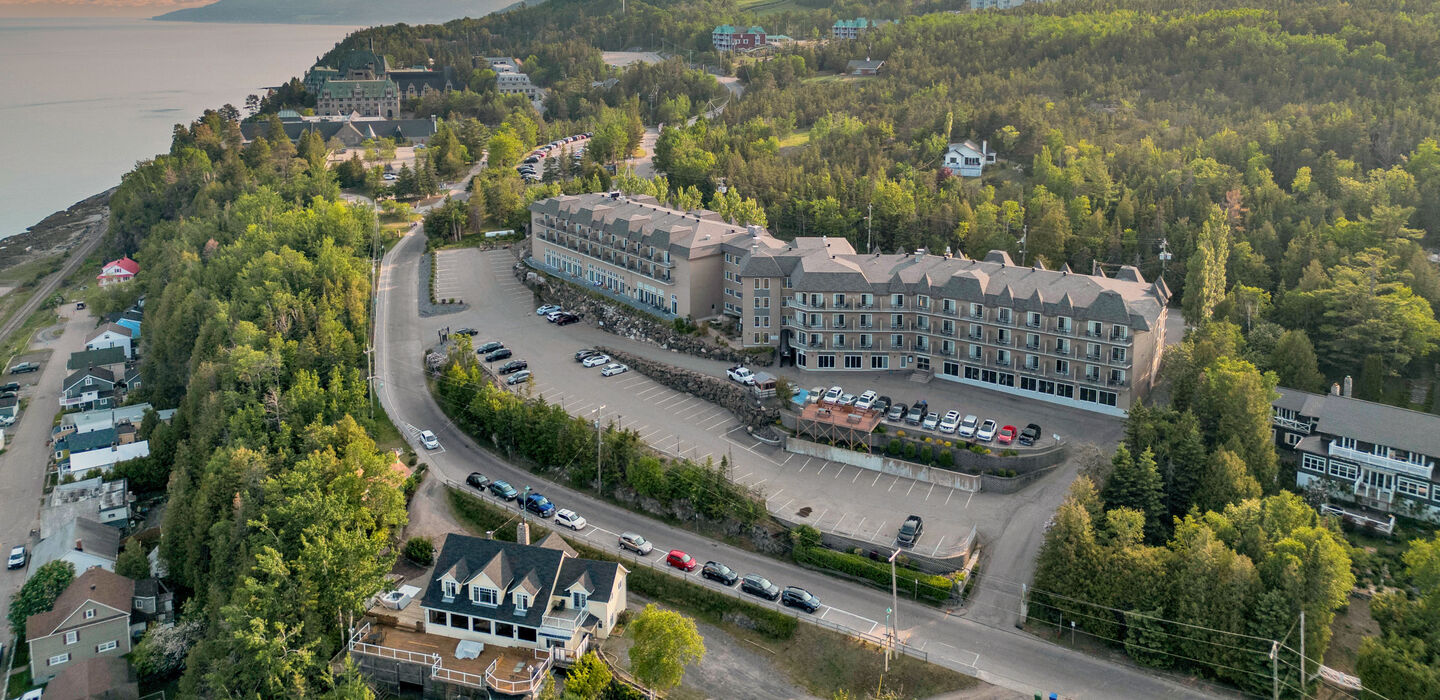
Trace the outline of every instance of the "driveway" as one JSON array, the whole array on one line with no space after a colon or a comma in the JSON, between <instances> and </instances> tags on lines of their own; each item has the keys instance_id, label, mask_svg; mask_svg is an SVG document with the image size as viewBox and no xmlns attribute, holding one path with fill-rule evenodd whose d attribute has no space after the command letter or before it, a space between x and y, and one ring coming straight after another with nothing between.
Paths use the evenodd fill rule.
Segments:
<instances>
[{"instance_id":1,"label":"driveway","mask_svg":"<svg viewBox=\"0 0 1440 700\"><path fill-rule=\"evenodd\" d=\"M817 595L826 603L818 615L800 617L859 632L883 631L885 610L892 606L890 593L861 586L679 529L540 478L484 450L450 423L428 392L420 361L425 344L441 320L418 318L418 261L426 243L416 230L391 249L384 258L378 285L376 348L377 393L392 419L423 454L415 435L423 427L435 431L443 448L423 455L434 477L461 482L470 470L540 490L561 506L578 510L593 524L582 534L598 546L614 547L614 532L640 531L653 541L657 552L680 548L702 559L722 560L741 572L760 572L781 585L801 585ZM1073 698L1153 698L1210 697L1214 692L1197 681L1162 678L1130 665L1097 658L1019 632L1012 626L996 626L902 599L894 610L901 639L927 655L928 660L1024 694L1058 692ZM716 589L718 584L703 582L697 575L670 572ZM651 555L648 561L631 562L630 567L654 565L659 555ZM491 270L481 268L476 276L490 276ZM427 490L416 498L437 497ZM1018 606L1018 599L1009 600L1006 607Z\"/></svg>"}]
</instances>

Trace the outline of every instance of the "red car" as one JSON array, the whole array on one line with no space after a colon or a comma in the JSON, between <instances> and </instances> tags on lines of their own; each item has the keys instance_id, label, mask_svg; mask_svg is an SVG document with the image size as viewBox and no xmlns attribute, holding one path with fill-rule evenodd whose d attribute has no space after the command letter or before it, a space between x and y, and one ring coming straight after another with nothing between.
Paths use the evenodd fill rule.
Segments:
<instances>
[{"instance_id":1,"label":"red car","mask_svg":"<svg viewBox=\"0 0 1440 700\"><path fill-rule=\"evenodd\" d=\"M1015 440L1017 433L1017 429L1012 425L1006 425L1001 428L997 434L997 439L999 444L1006 445L1010 444Z\"/></svg>"},{"instance_id":2,"label":"red car","mask_svg":"<svg viewBox=\"0 0 1440 700\"><path fill-rule=\"evenodd\" d=\"M680 550L671 550L666 558L667 564L674 567L688 572L693 571L698 567L698 561L688 554Z\"/></svg>"}]
</instances>

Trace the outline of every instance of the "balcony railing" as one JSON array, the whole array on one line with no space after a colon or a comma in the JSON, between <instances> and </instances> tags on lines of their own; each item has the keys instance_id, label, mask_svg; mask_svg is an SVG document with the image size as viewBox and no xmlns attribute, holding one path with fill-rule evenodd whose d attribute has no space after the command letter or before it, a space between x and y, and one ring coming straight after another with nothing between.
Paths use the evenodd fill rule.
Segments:
<instances>
[{"instance_id":1,"label":"balcony railing","mask_svg":"<svg viewBox=\"0 0 1440 700\"><path fill-rule=\"evenodd\" d=\"M1012 365L1012 361L1009 359L997 359L993 361L995 365L1001 367L1009 367Z\"/></svg>"},{"instance_id":2,"label":"balcony railing","mask_svg":"<svg viewBox=\"0 0 1440 700\"><path fill-rule=\"evenodd\" d=\"M515 695L521 695L534 693L538 691L543 683L552 660L548 657L542 660L539 664L535 664L528 677L521 680L511 680L499 677L494 674L495 669L502 657L492 662L485 672L485 683L499 692ZM437 676L445 669L437 669ZM467 677L472 674L459 674Z\"/></svg>"},{"instance_id":3,"label":"balcony railing","mask_svg":"<svg viewBox=\"0 0 1440 700\"><path fill-rule=\"evenodd\" d=\"M1122 366L1127 366L1130 364L1128 358L1118 358L1113 355L1109 358L1109 364L1113 365Z\"/></svg>"},{"instance_id":4,"label":"balcony railing","mask_svg":"<svg viewBox=\"0 0 1440 700\"><path fill-rule=\"evenodd\" d=\"M578 628L580 620L588 613L584 610L579 608L567 608L560 610L555 610L548 614L542 616L542 627L555 629L568 632L572 632Z\"/></svg>"},{"instance_id":5,"label":"balcony railing","mask_svg":"<svg viewBox=\"0 0 1440 700\"><path fill-rule=\"evenodd\" d=\"M1330 456L1363 463L1370 466L1426 480L1430 480L1433 470L1433 462L1423 465L1416 464L1350 448L1342 447L1332 441L1327 449Z\"/></svg>"},{"instance_id":6,"label":"balcony railing","mask_svg":"<svg viewBox=\"0 0 1440 700\"><path fill-rule=\"evenodd\" d=\"M1309 434L1312 429L1311 424L1307 421L1302 421L1294 419L1281 417L1277 415L1272 415L1272 423L1280 427L1296 432L1305 434Z\"/></svg>"},{"instance_id":7,"label":"balcony railing","mask_svg":"<svg viewBox=\"0 0 1440 700\"><path fill-rule=\"evenodd\" d=\"M1028 350L1039 351L1041 348L1041 344L1038 342L1031 343L1027 342L1024 347Z\"/></svg>"},{"instance_id":8,"label":"balcony railing","mask_svg":"<svg viewBox=\"0 0 1440 700\"><path fill-rule=\"evenodd\" d=\"M1120 344L1130 345L1133 340L1133 335L1127 333L1123 335L1118 334L1112 331L1109 337L1110 342Z\"/></svg>"},{"instance_id":9,"label":"balcony railing","mask_svg":"<svg viewBox=\"0 0 1440 700\"><path fill-rule=\"evenodd\" d=\"M1101 331L1097 329L1091 329L1087 328L1084 332L1084 336L1088 338L1098 338L1102 337Z\"/></svg>"},{"instance_id":10,"label":"balcony railing","mask_svg":"<svg viewBox=\"0 0 1440 700\"><path fill-rule=\"evenodd\" d=\"M1008 346L1012 344L1012 335L996 333L991 336L991 342L995 344Z\"/></svg>"},{"instance_id":11,"label":"balcony railing","mask_svg":"<svg viewBox=\"0 0 1440 700\"><path fill-rule=\"evenodd\" d=\"M1068 325L1063 327L1058 324L1053 324L1050 332L1063 335L1070 335L1073 331L1073 325Z\"/></svg>"}]
</instances>

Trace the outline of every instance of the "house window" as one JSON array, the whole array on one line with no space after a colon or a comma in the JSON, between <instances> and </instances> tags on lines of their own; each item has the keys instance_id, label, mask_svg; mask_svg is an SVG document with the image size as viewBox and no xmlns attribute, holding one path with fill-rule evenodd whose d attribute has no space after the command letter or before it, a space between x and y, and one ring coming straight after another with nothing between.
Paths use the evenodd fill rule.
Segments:
<instances>
[{"instance_id":1,"label":"house window","mask_svg":"<svg viewBox=\"0 0 1440 700\"><path fill-rule=\"evenodd\" d=\"M1337 437L1334 442L1338 447L1355 450L1358 442L1353 438L1347 437Z\"/></svg>"},{"instance_id":2,"label":"house window","mask_svg":"<svg viewBox=\"0 0 1440 700\"><path fill-rule=\"evenodd\" d=\"M429 610L429 623L432 624L444 626L447 624L447 613L435 610Z\"/></svg>"},{"instance_id":3,"label":"house window","mask_svg":"<svg viewBox=\"0 0 1440 700\"><path fill-rule=\"evenodd\" d=\"M1382 457L1387 458L1389 457L1389 447L1382 445L1376 444L1372 446L1372 454Z\"/></svg>"},{"instance_id":4,"label":"house window","mask_svg":"<svg viewBox=\"0 0 1440 700\"><path fill-rule=\"evenodd\" d=\"M442 580L442 590L444 598L453 598L457 594L458 586L457 582L450 580Z\"/></svg>"},{"instance_id":5,"label":"house window","mask_svg":"<svg viewBox=\"0 0 1440 700\"><path fill-rule=\"evenodd\" d=\"M1330 461L1330 474L1335 477L1350 480L1356 479L1358 475L1358 469L1356 465L1346 463L1338 461Z\"/></svg>"},{"instance_id":6,"label":"house window","mask_svg":"<svg viewBox=\"0 0 1440 700\"><path fill-rule=\"evenodd\" d=\"M904 308L904 294L892 294L891 302L891 306L895 308Z\"/></svg>"},{"instance_id":7,"label":"house window","mask_svg":"<svg viewBox=\"0 0 1440 700\"><path fill-rule=\"evenodd\" d=\"M47 661L47 666L53 666L67 663L70 659L70 653L65 653L49 657Z\"/></svg>"},{"instance_id":8,"label":"house window","mask_svg":"<svg viewBox=\"0 0 1440 700\"><path fill-rule=\"evenodd\" d=\"M1039 328L1041 324L1041 315L1037 312L1027 312L1027 325L1030 327Z\"/></svg>"},{"instance_id":9,"label":"house window","mask_svg":"<svg viewBox=\"0 0 1440 700\"><path fill-rule=\"evenodd\" d=\"M528 609L530 601L530 596L523 593L515 593L515 608L517 612L524 612Z\"/></svg>"},{"instance_id":10,"label":"house window","mask_svg":"<svg viewBox=\"0 0 1440 700\"><path fill-rule=\"evenodd\" d=\"M110 640L97 645L96 650L97 653L102 653L115 650L118 646L118 642L115 640Z\"/></svg>"},{"instance_id":11,"label":"house window","mask_svg":"<svg viewBox=\"0 0 1440 700\"><path fill-rule=\"evenodd\" d=\"M1001 308L997 310L997 320L1002 323L1011 323L1011 309L1007 308Z\"/></svg>"},{"instance_id":12,"label":"house window","mask_svg":"<svg viewBox=\"0 0 1440 700\"><path fill-rule=\"evenodd\" d=\"M845 369L862 369L862 356L858 354L849 354L845 356Z\"/></svg>"},{"instance_id":13,"label":"house window","mask_svg":"<svg viewBox=\"0 0 1440 700\"><path fill-rule=\"evenodd\" d=\"M588 598L587 594L582 591L577 591L572 593L572 604L574 608L581 609L585 608L587 604Z\"/></svg>"},{"instance_id":14,"label":"house window","mask_svg":"<svg viewBox=\"0 0 1440 700\"><path fill-rule=\"evenodd\" d=\"M1312 454L1307 453L1302 454L1301 463L1302 469L1322 474L1326 473L1326 462L1325 458Z\"/></svg>"},{"instance_id":15,"label":"house window","mask_svg":"<svg viewBox=\"0 0 1440 700\"><path fill-rule=\"evenodd\" d=\"M983 319L984 315L983 311L983 306L979 304L973 303L970 306L970 315L976 319Z\"/></svg>"},{"instance_id":16,"label":"house window","mask_svg":"<svg viewBox=\"0 0 1440 700\"><path fill-rule=\"evenodd\" d=\"M1111 349L1111 360L1117 362L1122 362L1126 361L1126 348L1116 347Z\"/></svg>"},{"instance_id":17,"label":"house window","mask_svg":"<svg viewBox=\"0 0 1440 700\"><path fill-rule=\"evenodd\" d=\"M64 635L64 644L69 645L74 644L78 642L78 631L67 631Z\"/></svg>"},{"instance_id":18,"label":"house window","mask_svg":"<svg viewBox=\"0 0 1440 700\"><path fill-rule=\"evenodd\" d=\"M1397 477L1396 488L1400 493L1414 497L1423 499L1428 497L1429 489L1428 484L1402 477Z\"/></svg>"},{"instance_id":19,"label":"house window","mask_svg":"<svg viewBox=\"0 0 1440 700\"><path fill-rule=\"evenodd\" d=\"M477 585L471 585L471 601L477 604L489 606L496 606L499 598L496 590L482 587Z\"/></svg>"},{"instance_id":20,"label":"house window","mask_svg":"<svg viewBox=\"0 0 1440 700\"><path fill-rule=\"evenodd\" d=\"M94 618L96 614L96 610L94 608L85 610L83 616L85 620L88 620Z\"/></svg>"},{"instance_id":21,"label":"house window","mask_svg":"<svg viewBox=\"0 0 1440 700\"><path fill-rule=\"evenodd\" d=\"M471 620L471 627L472 631L489 634L491 631L490 621L477 617L473 617Z\"/></svg>"},{"instance_id":22,"label":"house window","mask_svg":"<svg viewBox=\"0 0 1440 700\"><path fill-rule=\"evenodd\" d=\"M535 642L537 641L537 630L532 627L517 627L517 633L516 638L522 641Z\"/></svg>"}]
</instances>

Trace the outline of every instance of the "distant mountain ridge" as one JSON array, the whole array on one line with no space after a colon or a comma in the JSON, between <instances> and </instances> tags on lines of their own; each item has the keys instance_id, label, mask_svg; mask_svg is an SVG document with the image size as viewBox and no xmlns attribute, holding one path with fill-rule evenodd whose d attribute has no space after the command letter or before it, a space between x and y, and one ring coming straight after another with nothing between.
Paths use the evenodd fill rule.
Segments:
<instances>
[{"instance_id":1,"label":"distant mountain ridge","mask_svg":"<svg viewBox=\"0 0 1440 700\"><path fill-rule=\"evenodd\" d=\"M437 24L464 17L479 17L519 5L515 0L389 0L383 3L372 0L220 0L208 5L168 12L153 19L165 21L301 24L374 25L402 23L413 24Z\"/></svg>"}]
</instances>

